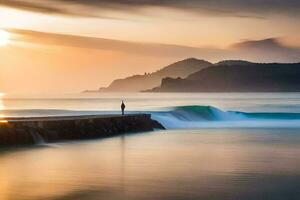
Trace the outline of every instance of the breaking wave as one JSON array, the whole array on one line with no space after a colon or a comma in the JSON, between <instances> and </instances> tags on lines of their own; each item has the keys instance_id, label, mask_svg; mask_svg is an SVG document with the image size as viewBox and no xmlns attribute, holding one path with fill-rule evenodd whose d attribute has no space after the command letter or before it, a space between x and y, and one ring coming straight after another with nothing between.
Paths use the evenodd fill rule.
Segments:
<instances>
[{"instance_id":1,"label":"breaking wave","mask_svg":"<svg viewBox=\"0 0 300 200\"><path fill-rule=\"evenodd\" d=\"M286 113L274 112L257 112L253 113L234 111L224 111L218 108L211 106L181 106L179 107L175 107L166 111L145 112L152 115L152 118L158 121L168 129L185 129L208 128L300 128L300 113L284 112ZM4 110L0 111L0 119L1 115L9 117L35 117L58 116L70 116L93 115L120 114L120 111L96 111L94 110L86 111L45 109L26 109L22 110ZM142 111L127 111L128 114L141 113L145 113Z\"/></svg>"},{"instance_id":2,"label":"breaking wave","mask_svg":"<svg viewBox=\"0 0 300 200\"><path fill-rule=\"evenodd\" d=\"M267 128L278 127L287 128L300 127L300 113L263 113L265 112L257 113L251 113L232 111L223 111L217 108L210 106L184 106L180 107L176 107L170 111L158 112L152 112L152 118L158 121L163 124L166 128L170 129L183 128L225 128Z\"/></svg>"}]
</instances>

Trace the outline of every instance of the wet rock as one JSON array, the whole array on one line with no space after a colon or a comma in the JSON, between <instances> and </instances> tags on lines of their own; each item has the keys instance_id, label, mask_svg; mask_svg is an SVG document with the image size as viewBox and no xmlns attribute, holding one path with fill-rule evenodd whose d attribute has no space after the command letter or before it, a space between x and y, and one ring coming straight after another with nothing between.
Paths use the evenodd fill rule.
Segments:
<instances>
[{"instance_id":1,"label":"wet rock","mask_svg":"<svg viewBox=\"0 0 300 200\"><path fill-rule=\"evenodd\" d=\"M159 122L152 120L150 114L135 114L137 115L114 116L101 116L67 117L31 118L19 120L18 119L10 120L6 123L0 123L0 146L30 145L40 142L40 140L47 142L53 142L67 140L75 140L108 137L128 133L134 133L139 132L152 131L155 129L165 129Z\"/></svg>"}]
</instances>

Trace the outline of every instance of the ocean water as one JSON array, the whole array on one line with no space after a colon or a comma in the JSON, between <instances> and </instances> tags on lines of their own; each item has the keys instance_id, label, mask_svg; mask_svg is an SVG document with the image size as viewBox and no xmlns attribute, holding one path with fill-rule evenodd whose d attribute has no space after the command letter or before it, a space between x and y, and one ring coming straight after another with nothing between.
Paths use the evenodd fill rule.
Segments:
<instances>
[{"instance_id":1,"label":"ocean water","mask_svg":"<svg viewBox=\"0 0 300 200\"><path fill-rule=\"evenodd\" d=\"M11 117L79 115L119 113L120 102L124 98L127 108L127 113L146 112L165 126L168 130L142 133L104 139L37 145L33 147L12 149L1 149L0 154L0 199L7 200L79 200L84 199L127 200L187 200L192 199L223 200L300 199L300 93L221 93L178 94L174 93L150 94L146 93L130 94L115 93L110 94L26 95L5 95L0 98L0 117Z\"/></svg>"}]
</instances>

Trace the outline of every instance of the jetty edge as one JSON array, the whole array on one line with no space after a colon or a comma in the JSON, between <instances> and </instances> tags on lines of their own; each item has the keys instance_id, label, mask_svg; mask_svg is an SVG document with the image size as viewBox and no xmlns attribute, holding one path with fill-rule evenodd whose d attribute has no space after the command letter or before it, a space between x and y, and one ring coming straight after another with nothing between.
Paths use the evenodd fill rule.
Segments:
<instances>
[{"instance_id":1,"label":"jetty edge","mask_svg":"<svg viewBox=\"0 0 300 200\"><path fill-rule=\"evenodd\" d=\"M0 146L8 146L31 145L39 143L49 143L61 141L100 138L110 137L128 133L134 133L152 131L156 129L165 129L160 123L152 119L150 114L131 114L129 115L95 115L87 116L45 117L23 118L8 118L0 120Z\"/></svg>"}]
</instances>

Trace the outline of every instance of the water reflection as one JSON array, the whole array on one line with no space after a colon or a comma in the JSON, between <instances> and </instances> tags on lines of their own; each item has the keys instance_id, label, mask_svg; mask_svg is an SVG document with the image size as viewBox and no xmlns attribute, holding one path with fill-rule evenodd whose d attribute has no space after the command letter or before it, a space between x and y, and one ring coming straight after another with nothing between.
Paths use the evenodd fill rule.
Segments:
<instances>
[{"instance_id":1,"label":"water reflection","mask_svg":"<svg viewBox=\"0 0 300 200\"><path fill-rule=\"evenodd\" d=\"M5 117L3 113L1 112L5 109L3 100L4 94L0 92L0 120L4 118Z\"/></svg>"},{"instance_id":2,"label":"water reflection","mask_svg":"<svg viewBox=\"0 0 300 200\"><path fill-rule=\"evenodd\" d=\"M31 200L44 199L54 200L101 199L140 199L144 200L163 199L171 200L204 199L300 199L300 135L298 129L258 130L223 130L167 131L138 135L133 135L89 142L57 144L43 148L28 149L12 152L0 153L0 200L21 199Z\"/></svg>"}]
</instances>

